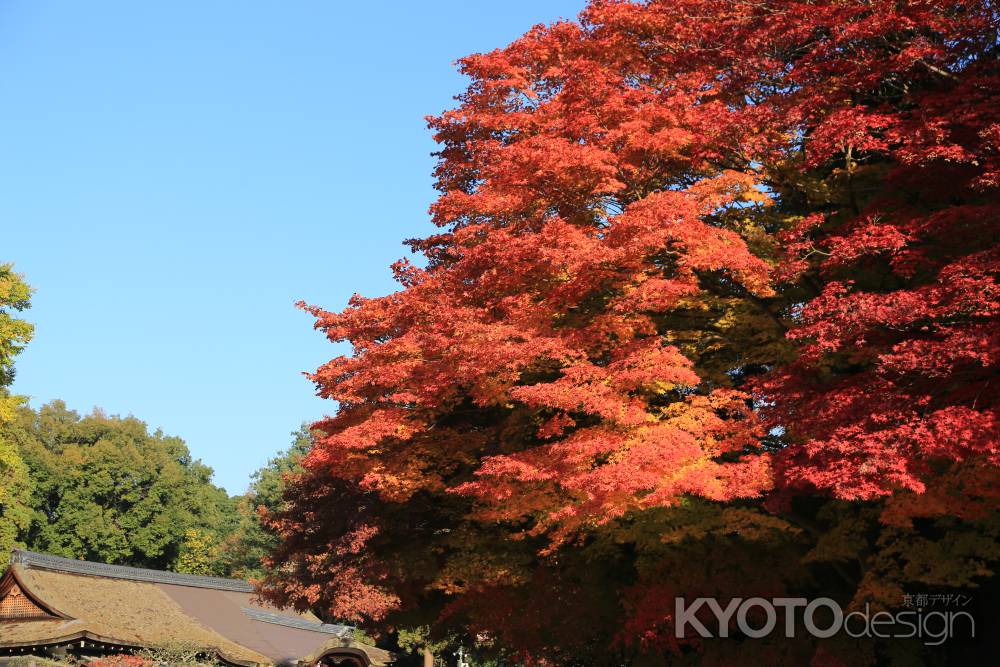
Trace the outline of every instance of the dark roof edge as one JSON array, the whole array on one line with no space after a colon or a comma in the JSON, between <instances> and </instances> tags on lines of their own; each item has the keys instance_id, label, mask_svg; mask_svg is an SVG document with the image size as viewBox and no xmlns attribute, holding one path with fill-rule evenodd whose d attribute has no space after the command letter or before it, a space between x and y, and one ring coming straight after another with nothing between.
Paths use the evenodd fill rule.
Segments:
<instances>
[{"instance_id":1,"label":"dark roof edge","mask_svg":"<svg viewBox=\"0 0 1000 667\"><path fill-rule=\"evenodd\" d=\"M87 629L83 629L59 637L3 643L1 638L0 643L4 648L11 648L35 646L45 646L60 645L79 639L86 639L97 642L119 646L127 646L133 648L144 648L143 644L132 640L123 640L94 633ZM215 656L225 663L238 666L253 667L261 663L245 661L236 659L216 648L212 648Z\"/></svg>"},{"instance_id":2,"label":"dark roof edge","mask_svg":"<svg viewBox=\"0 0 1000 667\"><path fill-rule=\"evenodd\" d=\"M350 626L316 622L297 617L290 617L261 610L243 607L242 612L252 620L332 635L343 638L352 638L354 628Z\"/></svg>"},{"instance_id":3,"label":"dark roof edge","mask_svg":"<svg viewBox=\"0 0 1000 667\"><path fill-rule=\"evenodd\" d=\"M90 576L175 585L249 593L255 590L251 584L244 580L186 574L77 560L46 554L17 549L12 552L10 561L11 565L19 565L28 569L34 568Z\"/></svg>"}]
</instances>

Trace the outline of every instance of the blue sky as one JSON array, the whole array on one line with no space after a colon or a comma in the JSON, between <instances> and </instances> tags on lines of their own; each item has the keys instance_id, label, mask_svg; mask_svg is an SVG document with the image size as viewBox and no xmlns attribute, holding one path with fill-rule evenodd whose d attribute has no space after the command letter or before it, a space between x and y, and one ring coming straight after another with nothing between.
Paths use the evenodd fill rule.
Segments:
<instances>
[{"instance_id":1,"label":"blue sky","mask_svg":"<svg viewBox=\"0 0 1000 667\"><path fill-rule=\"evenodd\" d=\"M432 200L433 141L422 117L447 109L465 84L452 65L461 56L502 46L536 23L577 15L583 0L439 0L386 2L173 0L158 2L0 0L0 227L0 261L12 261L36 289L31 315L37 336L19 360L15 392L29 395L34 406L59 397L82 413L98 406L113 414L131 414L186 440L194 454L216 469L216 481L233 493L244 491L250 473L286 444L299 424L333 410L301 375L342 351L312 330L312 319L292 306L299 299L338 310L355 291L372 297L394 289L388 265L406 253L401 240L433 231L425 211Z\"/></svg>"}]
</instances>

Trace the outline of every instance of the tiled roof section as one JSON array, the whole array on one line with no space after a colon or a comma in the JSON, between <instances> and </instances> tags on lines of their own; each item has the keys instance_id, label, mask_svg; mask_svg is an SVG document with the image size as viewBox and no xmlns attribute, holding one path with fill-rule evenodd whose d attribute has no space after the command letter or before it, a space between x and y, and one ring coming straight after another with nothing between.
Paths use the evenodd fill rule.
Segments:
<instances>
[{"instance_id":1,"label":"tiled roof section","mask_svg":"<svg viewBox=\"0 0 1000 667\"><path fill-rule=\"evenodd\" d=\"M34 568L90 576L186 586L192 587L241 592L253 592L254 588L249 582L242 580L186 574L77 560L23 550L15 550L11 557L11 564L17 564L29 569Z\"/></svg>"},{"instance_id":2,"label":"tiled roof section","mask_svg":"<svg viewBox=\"0 0 1000 667\"><path fill-rule=\"evenodd\" d=\"M352 637L354 628L350 626L320 623L297 617L291 617L250 608L243 608L242 611L250 618L256 621L316 632L334 635L345 638Z\"/></svg>"}]
</instances>

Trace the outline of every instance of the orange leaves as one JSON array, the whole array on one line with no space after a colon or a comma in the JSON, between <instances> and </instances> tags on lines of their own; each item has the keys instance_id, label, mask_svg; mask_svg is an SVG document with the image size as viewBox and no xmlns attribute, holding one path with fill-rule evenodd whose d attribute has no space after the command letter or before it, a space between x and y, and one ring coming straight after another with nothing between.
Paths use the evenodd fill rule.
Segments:
<instances>
[{"instance_id":1,"label":"orange leaves","mask_svg":"<svg viewBox=\"0 0 1000 667\"><path fill-rule=\"evenodd\" d=\"M312 375L320 395L339 402L295 483L291 509L278 520L289 575L283 599L382 619L395 606L439 605L441 592L459 596L445 611L491 621L510 642L524 636L517 596L503 586L530 580L542 587L584 541L609 542L572 574L588 573L611 552L654 593L682 590L668 576L705 569L708 589L754 557L725 559L711 549L777 532L752 503L775 490L773 507L789 509L791 493L828 494L866 511L901 529L915 517L981 518L996 510L998 326L1000 261L996 249L998 151L996 37L992 4L981 2L728 2L720 0L592 1L579 23L538 26L506 48L461 61L471 83L455 108L429 121L441 148L435 174L441 195L430 211L439 233L409 244L428 259L423 269L402 261L393 266L401 291L375 300L355 297L342 312L308 309L331 340L351 343L352 354L331 360ZM669 619L657 600L637 594L633 620L622 625L626 644L662 645ZM452 530L484 539L471 550L522 549L517 559L470 558L492 572L459 566ZM865 595L901 590L870 575L861 585ZM763 547L778 574L797 555ZM857 537L835 559L861 559L867 538ZM670 524L692 507L710 508L680 529ZM611 601L631 596L616 569Z\"/></svg>"},{"instance_id":2,"label":"orange leaves","mask_svg":"<svg viewBox=\"0 0 1000 667\"><path fill-rule=\"evenodd\" d=\"M513 397L532 407L556 409L569 413L581 413L599 416L610 422L625 426L636 426L652 420L648 405L641 397L632 393L638 390L659 393L673 389L679 385L695 386L701 381L691 369L691 362L680 354L673 346L666 345L654 338L637 340L629 346L615 351L613 360L604 367L585 360L562 368L561 377L553 381L515 387L510 391Z\"/></svg>"},{"instance_id":3,"label":"orange leaves","mask_svg":"<svg viewBox=\"0 0 1000 667\"><path fill-rule=\"evenodd\" d=\"M441 195L430 211L443 233L411 245L427 254L426 269L402 261L393 266L402 291L377 299L354 298L340 314L311 309L331 340L351 342L354 355L334 359L311 375L321 395L341 402L340 413L327 421L307 464L395 502L448 489L476 500L475 516L537 522L530 530L561 536L634 508L674 504L687 494L719 499L757 496L769 487L768 460L754 446L760 434L746 395L719 387L727 369L713 368L709 383L698 365L727 346L718 341L731 333L739 298L772 296L770 264L751 253L739 226L726 221L733 211L759 212L771 203L758 167L744 155L769 117L757 113L748 121L739 105L721 96L719 77L707 74L708 59L682 65L670 54L687 39L700 39L666 6L594 4L589 15L594 23L538 26L506 48L460 61L471 82L458 107L430 120L441 147L436 174ZM643 51L653 42L664 47L656 56Z\"/></svg>"},{"instance_id":4,"label":"orange leaves","mask_svg":"<svg viewBox=\"0 0 1000 667\"><path fill-rule=\"evenodd\" d=\"M684 298L695 296L698 291L696 283L693 279L681 280L674 278L669 279L639 275L633 284L623 288L623 293L612 300L611 307L617 313L637 313L660 312L672 309Z\"/></svg>"},{"instance_id":5,"label":"orange leaves","mask_svg":"<svg viewBox=\"0 0 1000 667\"><path fill-rule=\"evenodd\" d=\"M624 255L640 252L648 254L658 249L678 254L677 263L682 269L679 275L684 276L683 271L725 271L749 290L764 295L771 294L769 266L749 251L744 240L735 232L708 224L700 218L725 201L731 201L731 195L722 195L717 189L720 185L725 189L729 184L726 178L722 182L702 183L702 189L695 193L661 192L650 195L635 203L621 216L612 221L608 235L609 244Z\"/></svg>"},{"instance_id":6,"label":"orange leaves","mask_svg":"<svg viewBox=\"0 0 1000 667\"><path fill-rule=\"evenodd\" d=\"M615 351L612 361L608 364L606 372L609 383L620 391L629 391L642 390L660 392L671 390L678 386L694 387L700 383L700 379L694 371L692 362L681 354L678 349L655 338L641 338Z\"/></svg>"},{"instance_id":7,"label":"orange leaves","mask_svg":"<svg viewBox=\"0 0 1000 667\"><path fill-rule=\"evenodd\" d=\"M603 524L629 510L674 505L685 495L696 495L720 501L758 496L772 486L767 456L755 456L743 461L720 463L717 458L728 452L740 452L754 443L754 422L741 393L719 391L707 396L691 396L683 402L673 404L655 419L648 417L642 422L624 423L607 418L608 425L579 428L559 441L517 453L486 458L476 474L477 479L454 489L459 493L476 497L482 504L482 517L512 519L532 517L538 521L535 531L557 528L553 535L558 541L582 526Z\"/></svg>"}]
</instances>

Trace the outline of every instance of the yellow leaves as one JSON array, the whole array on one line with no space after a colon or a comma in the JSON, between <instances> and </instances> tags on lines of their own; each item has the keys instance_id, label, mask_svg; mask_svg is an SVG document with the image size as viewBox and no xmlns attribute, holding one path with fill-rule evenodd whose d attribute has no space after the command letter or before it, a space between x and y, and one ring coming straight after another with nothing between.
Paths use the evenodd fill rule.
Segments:
<instances>
[{"instance_id":1,"label":"yellow leaves","mask_svg":"<svg viewBox=\"0 0 1000 667\"><path fill-rule=\"evenodd\" d=\"M0 264L0 424L12 419L16 408L23 402L23 398L6 395L5 389L13 379L14 373L13 363L15 358L32 338L34 331L32 324L13 315L30 307L31 289L19 274L15 273L11 264Z\"/></svg>"},{"instance_id":2,"label":"yellow leaves","mask_svg":"<svg viewBox=\"0 0 1000 667\"><path fill-rule=\"evenodd\" d=\"M647 385L648 389L656 393L665 394L670 392L677 388L677 384L673 382L658 380Z\"/></svg>"},{"instance_id":3,"label":"yellow leaves","mask_svg":"<svg viewBox=\"0 0 1000 667\"><path fill-rule=\"evenodd\" d=\"M746 189L741 192L741 201L760 204L765 206L769 206L773 204L773 199L769 193L762 189L763 186L755 185Z\"/></svg>"},{"instance_id":4,"label":"yellow leaves","mask_svg":"<svg viewBox=\"0 0 1000 667\"><path fill-rule=\"evenodd\" d=\"M27 401L26 397L17 395L4 395L0 394L0 424L10 422L14 418L17 409Z\"/></svg>"},{"instance_id":5,"label":"yellow leaves","mask_svg":"<svg viewBox=\"0 0 1000 667\"><path fill-rule=\"evenodd\" d=\"M736 311L730 309L725 311L721 317L714 321L714 326L723 331L732 329L739 325L741 319L739 315Z\"/></svg>"},{"instance_id":6,"label":"yellow leaves","mask_svg":"<svg viewBox=\"0 0 1000 667\"><path fill-rule=\"evenodd\" d=\"M550 275L549 280L556 283L563 282L567 282L571 280L573 276L570 270L565 268L554 272Z\"/></svg>"},{"instance_id":7,"label":"yellow leaves","mask_svg":"<svg viewBox=\"0 0 1000 667\"><path fill-rule=\"evenodd\" d=\"M478 588L496 586L518 586L527 583L530 579L531 552L519 553L511 549L510 545L494 545L494 549L472 549L477 546L473 535L465 535L469 540L448 558L430 587L449 595L459 594Z\"/></svg>"},{"instance_id":8,"label":"yellow leaves","mask_svg":"<svg viewBox=\"0 0 1000 667\"><path fill-rule=\"evenodd\" d=\"M711 310L709 302L704 294L700 294L696 296L678 299L675 308L679 310L696 311L707 312ZM671 336L671 332L667 332L667 336Z\"/></svg>"},{"instance_id":9,"label":"yellow leaves","mask_svg":"<svg viewBox=\"0 0 1000 667\"><path fill-rule=\"evenodd\" d=\"M726 537L763 543L773 543L786 539L797 539L803 532L785 520L758 507L746 507L726 506L691 497L686 497L671 507L650 508L637 513L630 513L604 530L619 543L634 543L644 552L653 553L685 543L704 540L711 537Z\"/></svg>"},{"instance_id":10,"label":"yellow leaves","mask_svg":"<svg viewBox=\"0 0 1000 667\"><path fill-rule=\"evenodd\" d=\"M774 539L775 533L801 534L802 530L779 516L756 508L727 507L722 510L721 520L729 531L740 535L744 539L761 541Z\"/></svg>"},{"instance_id":11,"label":"yellow leaves","mask_svg":"<svg viewBox=\"0 0 1000 667\"><path fill-rule=\"evenodd\" d=\"M220 546L216 538L210 533L203 529L191 528L185 531L184 540L181 545L181 551L177 562L176 571L183 573L202 575L210 575L217 574L216 568L220 561Z\"/></svg>"},{"instance_id":12,"label":"yellow leaves","mask_svg":"<svg viewBox=\"0 0 1000 667\"><path fill-rule=\"evenodd\" d=\"M9 263L0 264L0 306L20 311L29 307L30 298L32 290L24 281L23 277L13 271L13 265Z\"/></svg>"}]
</instances>

